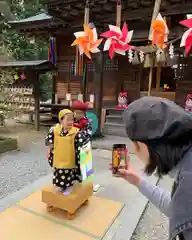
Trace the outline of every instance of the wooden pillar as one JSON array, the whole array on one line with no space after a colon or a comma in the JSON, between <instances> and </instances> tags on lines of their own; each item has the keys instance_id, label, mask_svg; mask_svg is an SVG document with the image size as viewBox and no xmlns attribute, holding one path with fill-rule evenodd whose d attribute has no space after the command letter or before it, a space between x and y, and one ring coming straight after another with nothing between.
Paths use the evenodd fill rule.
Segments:
<instances>
[{"instance_id":1,"label":"wooden pillar","mask_svg":"<svg viewBox=\"0 0 192 240\"><path fill-rule=\"evenodd\" d=\"M95 108L99 123L99 126L96 133L97 136L101 136L101 120L102 116L103 98L103 61L104 55L103 57L103 52L98 52L100 53L95 54L94 62L95 66L94 83L94 87L95 91L94 90L95 95L95 99L94 104L95 104L94 108Z\"/></svg>"},{"instance_id":2,"label":"wooden pillar","mask_svg":"<svg viewBox=\"0 0 192 240\"><path fill-rule=\"evenodd\" d=\"M34 120L35 128L38 132L40 129L40 98L39 94L40 96L39 85L39 73L35 72L37 73L34 73L34 75L33 82L34 80L33 87L33 91L35 103L35 111L34 109L35 116Z\"/></svg>"},{"instance_id":3,"label":"wooden pillar","mask_svg":"<svg viewBox=\"0 0 192 240\"><path fill-rule=\"evenodd\" d=\"M151 24L150 28L149 35L148 39L151 40L152 26L152 21L156 19L158 15L160 10L161 2L163 0L155 0L155 1L152 17ZM148 90L148 96L152 95L151 94L151 88L153 76L153 70L155 63L155 55L156 54L152 53L152 65L150 69L149 79Z\"/></svg>"},{"instance_id":4,"label":"wooden pillar","mask_svg":"<svg viewBox=\"0 0 192 240\"><path fill-rule=\"evenodd\" d=\"M158 63L157 69L156 78L156 91L160 91L160 87L161 77L161 67Z\"/></svg>"},{"instance_id":5,"label":"wooden pillar","mask_svg":"<svg viewBox=\"0 0 192 240\"><path fill-rule=\"evenodd\" d=\"M52 104L55 104L55 100L56 88L56 77L55 73L56 75L55 71L52 78Z\"/></svg>"}]
</instances>

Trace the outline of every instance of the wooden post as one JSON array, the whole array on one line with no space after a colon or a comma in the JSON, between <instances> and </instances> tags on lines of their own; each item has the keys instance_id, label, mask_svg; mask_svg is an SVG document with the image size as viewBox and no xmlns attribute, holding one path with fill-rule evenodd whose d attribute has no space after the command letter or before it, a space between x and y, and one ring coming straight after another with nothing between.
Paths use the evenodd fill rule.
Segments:
<instances>
[{"instance_id":1,"label":"wooden post","mask_svg":"<svg viewBox=\"0 0 192 240\"><path fill-rule=\"evenodd\" d=\"M34 121L35 125L35 128L38 132L40 129L40 98L39 93L40 95L39 88L39 73L35 72L37 73L34 73L34 77L33 82L34 80L33 88L34 86L33 91L35 103L35 111L34 109L35 117Z\"/></svg>"},{"instance_id":2,"label":"wooden post","mask_svg":"<svg viewBox=\"0 0 192 240\"><path fill-rule=\"evenodd\" d=\"M152 53L152 66L150 68L149 76L148 91L148 96L152 95L151 94L152 81L153 77L153 70L155 62L155 55L156 54Z\"/></svg>"},{"instance_id":3,"label":"wooden post","mask_svg":"<svg viewBox=\"0 0 192 240\"><path fill-rule=\"evenodd\" d=\"M56 78L55 74L57 73L53 72L55 73L52 75L52 104L55 104L55 100L56 88Z\"/></svg>"},{"instance_id":4,"label":"wooden post","mask_svg":"<svg viewBox=\"0 0 192 240\"><path fill-rule=\"evenodd\" d=\"M158 63L157 67L156 80L156 91L159 91L160 89L161 75L161 67Z\"/></svg>"},{"instance_id":5,"label":"wooden post","mask_svg":"<svg viewBox=\"0 0 192 240\"><path fill-rule=\"evenodd\" d=\"M148 94L149 97L151 94L151 89L153 74L153 69L155 62L155 57L153 52L152 57L152 65L150 69L149 78ZM155 0L155 3L153 11L152 20L155 20L157 17L159 13L161 4L161 0ZM150 32L149 30L149 35L148 39L151 40L152 28L152 22L151 20Z\"/></svg>"},{"instance_id":6,"label":"wooden post","mask_svg":"<svg viewBox=\"0 0 192 240\"><path fill-rule=\"evenodd\" d=\"M103 52L98 52L100 53L95 54L94 64L95 64L94 84L95 88L95 96L94 107L96 111L96 114L98 118L99 123L98 126L99 126L96 133L97 136L101 136L101 125L102 119L101 121L102 116L103 98L103 61L104 55L103 57Z\"/></svg>"}]
</instances>

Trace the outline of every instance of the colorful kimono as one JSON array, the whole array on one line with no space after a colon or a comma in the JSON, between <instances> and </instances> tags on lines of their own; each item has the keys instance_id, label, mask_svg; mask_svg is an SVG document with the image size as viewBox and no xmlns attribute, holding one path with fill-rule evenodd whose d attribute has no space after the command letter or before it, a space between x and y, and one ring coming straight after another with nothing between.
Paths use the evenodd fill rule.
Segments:
<instances>
[{"instance_id":1,"label":"colorful kimono","mask_svg":"<svg viewBox=\"0 0 192 240\"><path fill-rule=\"evenodd\" d=\"M81 175L79 162L80 160L80 149L79 144L84 140L81 138L85 137L83 133L82 135L80 131L75 135L74 141L75 157L75 165L77 165L73 168L60 168L54 167L54 147L51 148L48 157L48 161L50 166L54 168L53 177L53 185L58 187L64 190L68 187L74 186L75 182L81 182ZM46 145L49 146L54 146L54 142L55 138L54 129L60 124L58 124L53 127L51 127L46 138ZM64 132L63 128L60 135L63 138L67 136L68 132ZM65 155L65 151L63 146L63 152Z\"/></svg>"},{"instance_id":2,"label":"colorful kimono","mask_svg":"<svg viewBox=\"0 0 192 240\"><path fill-rule=\"evenodd\" d=\"M84 117L79 120L76 120L75 118L74 125L74 126L78 128L82 131L83 131L84 135L88 135L86 136L91 138L92 136L92 127L90 122L87 117Z\"/></svg>"}]
</instances>

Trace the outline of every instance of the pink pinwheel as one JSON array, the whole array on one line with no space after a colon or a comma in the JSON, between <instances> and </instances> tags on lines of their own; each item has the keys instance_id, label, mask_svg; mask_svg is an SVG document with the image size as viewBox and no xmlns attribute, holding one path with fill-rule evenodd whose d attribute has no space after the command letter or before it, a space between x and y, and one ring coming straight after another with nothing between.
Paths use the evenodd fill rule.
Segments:
<instances>
[{"instance_id":1,"label":"pink pinwheel","mask_svg":"<svg viewBox=\"0 0 192 240\"><path fill-rule=\"evenodd\" d=\"M112 59L115 53L123 55L125 55L127 50L135 48L133 46L129 45L130 40L131 41L133 34L133 29L132 31L128 31L128 28L126 23L124 23L122 30L118 27L113 25L109 25L109 31L102 33L101 36L107 38L107 39L105 42L103 51L109 51L109 55L111 59Z\"/></svg>"},{"instance_id":2,"label":"pink pinwheel","mask_svg":"<svg viewBox=\"0 0 192 240\"><path fill-rule=\"evenodd\" d=\"M185 32L184 34L183 34L180 46L183 47L184 45L186 53L188 54L190 51L192 47L192 15L187 15L187 19L180 22L180 24L182 24L184 26L190 28L186 31Z\"/></svg>"}]
</instances>

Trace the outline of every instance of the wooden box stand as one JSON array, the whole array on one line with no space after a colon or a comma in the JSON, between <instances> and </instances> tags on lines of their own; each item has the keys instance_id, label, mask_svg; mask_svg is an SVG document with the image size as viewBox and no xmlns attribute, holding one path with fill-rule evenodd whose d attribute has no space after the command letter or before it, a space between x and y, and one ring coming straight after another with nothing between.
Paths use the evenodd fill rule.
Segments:
<instances>
[{"instance_id":1,"label":"wooden box stand","mask_svg":"<svg viewBox=\"0 0 192 240\"><path fill-rule=\"evenodd\" d=\"M44 202L47 206L47 210L50 211L55 211L53 210L57 208L60 209L67 211L67 215L68 219L73 219L75 213L82 205L87 204L89 199L93 194L93 184L90 182L85 182L87 183L79 184L75 185L72 193L68 195L67 196L62 193L56 191L53 185L50 185L46 187L42 190L42 202Z\"/></svg>"}]
</instances>

